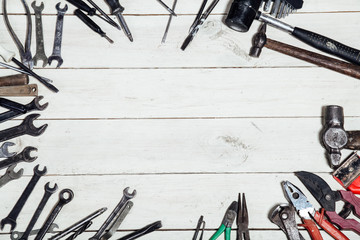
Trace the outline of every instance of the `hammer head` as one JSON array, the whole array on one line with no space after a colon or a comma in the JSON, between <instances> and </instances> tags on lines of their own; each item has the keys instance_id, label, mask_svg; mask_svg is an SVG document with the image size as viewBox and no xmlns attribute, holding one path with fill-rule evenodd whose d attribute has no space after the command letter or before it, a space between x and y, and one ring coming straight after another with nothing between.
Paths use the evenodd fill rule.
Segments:
<instances>
[{"instance_id":1,"label":"hammer head","mask_svg":"<svg viewBox=\"0 0 360 240\"><path fill-rule=\"evenodd\" d=\"M328 157L332 165L337 166L340 164L341 158L341 150L345 147L349 140L348 135L344 128L344 115L342 106L330 105L332 106L326 106L325 111L324 120L325 118L325 124L324 129L322 133L322 140L323 144L327 151Z\"/></svg>"},{"instance_id":2,"label":"hammer head","mask_svg":"<svg viewBox=\"0 0 360 240\"><path fill-rule=\"evenodd\" d=\"M262 2L262 0L234 0L232 4L226 19L225 22L228 27L236 31L243 32L247 32L251 26L251 25L256 17L259 9Z\"/></svg>"},{"instance_id":3,"label":"hammer head","mask_svg":"<svg viewBox=\"0 0 360 240\"><path fill-rule=\"evenodd\" d=\"M258 58L260 56L262 49L265 45L267 40L266 33L266 24L264 23L260 26L259 30L254 36L252 40L252 47L251 47L249 55L252 57Z\"/></svg>"}]
</instances>

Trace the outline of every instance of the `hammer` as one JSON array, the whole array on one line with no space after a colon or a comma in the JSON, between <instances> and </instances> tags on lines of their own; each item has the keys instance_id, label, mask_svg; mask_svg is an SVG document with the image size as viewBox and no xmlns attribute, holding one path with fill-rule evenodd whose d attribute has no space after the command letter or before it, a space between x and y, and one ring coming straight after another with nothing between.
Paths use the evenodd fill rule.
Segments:
<instances>
[{"instance_id":1,"label":"hammer","mask_svg":"<svg viewBox=\"0 0 360 240\"><path fill-rule=\"evenodd\" d=\"M284 54L297 58L328 69L359 79L360 79L360 66L355 65L344 61L339 60L316 53L299 48L283 43L267 38L266 33L266 25L267 24L263 23L255 35L253 39L253 45L250 51L250 57L259 57L261 53L263 47L265 47Z\"/></svg>"},{"instance_id":2,"label":"hammer","mask_svg":"<svg viewBox=\"0 0 360 240\"><path fill-rule=\"evenodd\" d=\"M258 11L263 0L234 0L232 4L225 22L227 26L234 30L242 32L247 32L251 26L254 19L261 21L281 30L287 32L299 40L315 48L338 57L355 64L360 65L360 50L355 49L329 38L307 30L289 25L276 19L264 14Z\"/></svg>"},{"instance_id":3,"label":"hammer","mask_svg":"<svg viewBox=\"0 0 360 240\"><path fill-rule=\"evenodd\" d=\"M331 162L332 166L339 166L341 159L341 150L344 149L356 150L360 150L360 131L345 131L344 126L344 115L342 106L331 105L325 107L325 112L324 117L325 123L324 128L321 135L323 144L327 152L328 157Z\"/></svg>"}]
</instances>

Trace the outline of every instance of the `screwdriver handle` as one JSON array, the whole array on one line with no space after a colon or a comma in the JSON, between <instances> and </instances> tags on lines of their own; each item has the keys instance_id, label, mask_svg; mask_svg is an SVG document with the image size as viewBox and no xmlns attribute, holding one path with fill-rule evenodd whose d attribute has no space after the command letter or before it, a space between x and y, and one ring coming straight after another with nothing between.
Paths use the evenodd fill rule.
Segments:
<instances>
[{"instance_id":1,"label":"screwdriver handle","mask_svg":"<svg viewBox=\"0 0 360 240\"><path fill-rule=\"evenodd\" d=\"M92 20L85 14L79 9L76 9L74 12L75 15L81 20L90 28L95 32L101 35L101 36L105 35L105 31L104 33L101 28Z\"/></svg>"},{"instance_id":2,"label":"screwdriver handle","mask_svg":"<svg viewBox=\"0 0 360 240\"><path fill-rule=\"evenodd\" d=\"M118 12L122 13L125 9L120 5L119 0L105 0L109 6L111 10L112 15L113 14Z\"/></svg>"},{"instance_id":3,"label":"screwdriver handle","mask_svg":"<svg viewBox=\"0 0 360 240\"><path fill-rule=\"evenodd\" d=\"M91 16L95 15L96 9L94 8L92 8L83 1L81 0L65 0L67 1L75 6L80 9L86 12Z\"/></svg>"},{"instance_id":4,"label":"screwdriver handle","mask_svg":"<svg viewBox=\"0 0 360 240\"><path fill-rule=\"evenodd\" d=\"M15 58L15 53L10 51L6 49L0 45L0 55L3 59L5 62L9 62L11 61L14 56Z\"/></svg>"}]
</instances>

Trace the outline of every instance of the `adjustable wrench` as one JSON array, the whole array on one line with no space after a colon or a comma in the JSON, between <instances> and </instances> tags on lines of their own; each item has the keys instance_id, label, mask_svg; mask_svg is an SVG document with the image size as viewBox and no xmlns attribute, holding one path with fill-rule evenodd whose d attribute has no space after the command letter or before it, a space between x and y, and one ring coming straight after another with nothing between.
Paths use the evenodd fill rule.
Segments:
<instances>
[{"instance_id":1,"label":"adjustable wrench","mask_svg":"<svg viewBox=\"0 0 360 240\"><path fill-rule=\"evenodd\" d=\"M8 158L4 160L0 161L0 170L11 166L12 165L22 162L32 162L36 160L38 158L36 157L31 157L30 154L31 151L37 151L37 148L33 147L26 147L22 152L14 156Z\"/></svg>"},{"instance_id":2,"label":"adjustable wrench","mask_svg":"<svg viewBox=\"0 0 360 240\"><path fill-rule=\"evenodd\" d=\"M51 225L54 221L64 205L65 205L71 201L73 199L74 195L73 191L69 189L63 189L59 194L59 199L57 203L52 211L44 223L42 227L39 232L35 238L35 240L42 240L49 229Z\"/></svg>"},{"instance_id":3,"label":"adjustable wrench","mask_svg":"<svg viewBox=\"0 0 360 240\"><path fill-rule=\"evenodd\" d=\"M24 190L22 194L10 213L9 214L6 218L2 219L0 225L2 231L4 227L8 223L11 227L11 231L15 230L16 224L16 220L25 204L40 178L45 175L47 171L46 167L44 167L40 172L38 164L34 169L34 174L30 181Z\"/></svg>"},{"instance_id":4,"label":"adjustable wrench","mask_svg":"<svg viewBox=\"0 0 360 240\"><path fill-rule=\"evenodd\" d=\"M44 8L44 4L42 1L40 6L36 6L36 1L33 1L31 5L34 10L35 14L36 34L36 53L34 57L33 58L34 65L37 65L38 60L44 61L43 62L43 67L47 66L48 60L45 53L44 47L43 30L42 21L42 17L41 15Z\"/></svg>"},{"instance_id":5,"label":"adjustable wrench","mask_svg":"<svg viewBox=\"0 0 360 240\"><path fill-rule=\"evenodd\" d=\"M42 111L47 108L48 104L49 103L46 103L42 105L39 103L43 98L43 96L37 96L29 103L25 105L20 105L20 104L4 98L0 98L0 101L2 105L6 105L10 107L13 106L20 106L24 111L23 113L16 111L11 110L11 111L4 112L0 114L0 123L1 123L14 118L23 114L25 114L36 110L38 111Z\"/></svg>"},{"instance_id":6,"label":"adjustable wrench","mask_svg":"<svg viewBox=\"0 0 360 240\"><path fill-rule=\"evenodd\" d=\"M41 135L46 129L48 125L46 124L42 125L41 127L37 128L33 125L33 121L38 118L41 114L31 114L26 117L20 125L7 129L0 131L0 142L9 140L10 139L24 135L37 136Z\"/></svg>"},{"instance_id":7,"label":"adjustable wrench","mask_svg":"<svg viewBox=\"0 0 360 240\"><path fill-rule=\"evenodd\" d=\"M122 198L113 211L108 217L100 228L93 237L89 238L89 240L100 240L103 234L108 227L114 220L116 216L118 216L121 211L125 205L128 201L136 196L136 190L135 190L131 193L127 192L129 191L129 187L128 187L123 190L123 196Z\"/></svg>"},{"instance_id":8,"label":"adjustable wrench","mask_svg":"<svg viewBox=\"0 0 360 240\"><path fill-rule=\"evenodd\" d=\"M19 240L22 235L24 234L23 232L13 231L12 231L10 235L11 240ZM50 229L49 227L48 233L54 233L58 232L55 230L59 228L59 227L56 223L52 223L54 224L51 224ZM30 232L30 236L32 235L36 235L41 230L39 229L35 229L37 230L33 230Z\"/></svg>"},{"instance_id":9,"label":"adjustable wrench","mask_svg":"<svg viewBox=\"0 0 360 240\"><path fill-rule=\"evenodd\" d=\"M64 16L67 10L68 10L68 6L66 3L65 6L62 10L60 7L60 2L56 5L57 13L57 19L56 26L54 43L53 47L53 51L52 55L48 58L48 62L50 66L53 60L56 60L58 63L56 68L58 68L62 65L63 61L62 57L61 56L61 49L63 30L63 26Z\"/></svg>"},{"instance_id":10,"label":"adjustable wrench","mask_svg":"<svg viewBox=\"0 0 360 240\"><path fill-rule=\"evenodd\" d=\"M9 145L10 146L14 146L15 144L11 142L5 142L5 144L4 142L0 148L0 158L6 158L14 156L17 153L15 152L10 153L8 150Z\"/></svg>"},{"instance_id":11,"label":"adjustable wrench","mask_svg":"<svg viewBox=\"0 0 360 240\"><path fill-rule=\"evenodd\" d=\"M50 183L48 182L44 187L45 192L42 199L39 204L35 212L26 229L20 240L27 240L35 224L44 208L47 202L53 193L55 193L57 190L58 188L56 183L53 188L50 187Z\"/></svg>"},{"instance_id":12,"label":"adjustable wrench","mask_svg":"<svg viewBox=\"0 0 360 240\"><path fill-rule=\"evenodd\" d=\"M19 179L23 174L24 169L22 167L19 171L15 172L14 169L16 166L16 164L12 164L14 165L9 166L5 174L1 177L0 178L0 188L9 182L13 180Z\"/></svg>"}]
</instances>

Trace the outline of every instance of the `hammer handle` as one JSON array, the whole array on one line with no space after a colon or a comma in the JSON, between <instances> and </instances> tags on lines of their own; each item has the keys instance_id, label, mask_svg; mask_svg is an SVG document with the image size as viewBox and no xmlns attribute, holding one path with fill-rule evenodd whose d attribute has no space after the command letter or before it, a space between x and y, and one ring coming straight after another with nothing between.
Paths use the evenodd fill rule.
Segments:
<instances>
[{"instance_id":1,"label":"hammer handle","mask_svg":"<svg viewBox=\"0 0 360 240\"><path fill-rule=\"evenodd\" d=\"M360 65L360 50L355 49L327 37L321 35L301 28L295 27L291 34L298 39L315 48L343 59L357 65Z\"/></svg>"},{"instance_id":2,"label":"hammer handle","mask_svg":"<svg viewBox=\"0 0 360 240\"><path fill-rule=\"evenodd\" d=\"M9 86L27 85L29 83L29 79L27 75L25 74L18 74L16 75L12 75L8 76L0 77L0 87Z\"/></svg>"},{"instance_id":3,"label":"hammer handle","mask_svg":"<svg viewBox=\"0 0 360 240\"><path fill-rule=\"evenodd\" d=\"M290 56L312 63L321 67L324 67L331 70L350 76L355 78L360 79L360 66L359 66L329 57L313 52L303 49L299 48L283 43L267 38L267 41L265 47Z\"/></svg>"}]
</instances>

